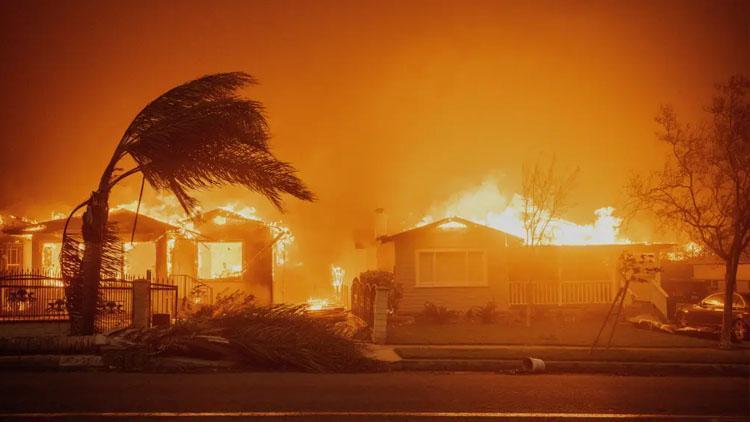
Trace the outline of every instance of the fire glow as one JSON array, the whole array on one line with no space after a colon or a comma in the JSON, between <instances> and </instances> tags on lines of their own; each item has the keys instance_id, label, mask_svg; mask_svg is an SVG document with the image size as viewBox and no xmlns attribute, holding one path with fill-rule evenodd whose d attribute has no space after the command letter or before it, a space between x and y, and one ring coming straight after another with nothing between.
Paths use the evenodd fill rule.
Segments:
<instances>
[{"instance_id":1,"label":"fire glow","mask_svg":"<svg viewBox=\"0 0 750 422\"><path fill-rule=\"evenodd\" d=\"M325 309L329 307L329 302L327 299L319 298L309 298L306 303L307 310L314 311L319 311Z\"/></svg>"},{"instance_id":2,"label":"fire glow","mask_svg":"<svg viewBox=\"0 0 750 422\"><path fill-rule=\"evenodd\" d=\"M139 208L137 200L127 203L117 205L111 208L110 212L125 209L133 212L137 211L141 214L149 217L178 227L182 236L193 239L200 234L191 220L186 217L178 201L174 197L160 194L156 196L157 204L142 202ZM255 208L236 202L232 202L216 207L237 215L249 220L259 221L269 226L273 236L276 240L273 245L274 263L278 266L284 265L288 261L289 250L294 242L295 238L290 229L280 222L269 222L258 216ZM228 219L223 216L216 216L211 220L215 225L224 225L228 223ZM174 245L174 240L170 239L167 247L170 252ZM168 270L171 270L171 258L167 264Z\"/></svg>"},{"instance_id":3,"label":"fire glow","mask_svg":"<svg viewBox=\"0 0 750 422\"><path fill-rule=\"evenodd\" d=\"M523 222L523 197L517 193L509 197L501 192L497 180L487 179L477 187L466 190L454 196L443 204L432 207L430 213L422 218L416 226L419 227L447 217L459 217L509 233L526 240L526 235ZM545 243L561 245L627 244L631 241L620 236L619 229L623 219L615 216L613 207L602 207L593 212L597 216L593 224L579 224L563 219L554 219L550 220L549 237Z\"/></svg>"}]
</instances>

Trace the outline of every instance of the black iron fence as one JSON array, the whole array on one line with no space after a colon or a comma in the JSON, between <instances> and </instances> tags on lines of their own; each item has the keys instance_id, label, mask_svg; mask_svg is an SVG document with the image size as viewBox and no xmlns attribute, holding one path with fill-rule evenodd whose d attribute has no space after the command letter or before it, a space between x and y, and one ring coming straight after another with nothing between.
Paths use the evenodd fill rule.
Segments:
<instances>
[{"instance_id":1,"label":"black iron fence","mask_svg":"<svg viewBox=\"0 0 750 422\"><path fill-rule=\"evenodd\" d=\"M179 294L178 300L180 308L185 309L203 305L212 305L214 301L214 292L211 286L196 278L190 275L179 274L170 276L170 284L177 287Z\"/></svg>"},{"instance_id":2,"label":"black iron fence","mask_svg":"<svg viewBox=\"0 0 750 422\"><path fill-rule=\"evenodd\" d=\"M150 283L150 311L153 324L160 325L168 324L172 319L176 318L178 310L178 286L174 285Z\"/></svg>"},{"instance_id":3,"label":"black iron fence","mask_svg":"<svg viewBox=\"0 0 750 422\"><path fill-rule=\"evenodd\" d=\"M0 273L0 321L25 320L68 320L63 280L58 276L48 274L25 272L12 272L8 273Z\"/></svg>"},{"instance_id":4,"label":"black iron fence","mask_svg":"<svg viewBox=\"0 0 750 422\"><path fill-rule=\"evenodd\" d=\"M97 331L104 332L119 328L131 326L133 318L133 281L125 280L108 280L102 282L99 289L100 295L100 299L96 324Z\"/></svg>"},{"instance_id":5,"label":"black iron fence","mask_svg":"<svg viewBox=\"0 0 750 422\"><path fill-rule=\"evenodd\" d=\"M34 271L25 271L21 272L0 272L0 322L23 321L65 321L69 318L66 299L64 281L60 275ZM136 281L131 279L125 280L102 280L99 291L100 295L96 325L96 329L101 332L131 325L133 320L133 285ZM151 315L164 323L173 321L177 317L178 299L178 286L166 284L149 283L150 309Z\"/></svg>"}]
</instances>

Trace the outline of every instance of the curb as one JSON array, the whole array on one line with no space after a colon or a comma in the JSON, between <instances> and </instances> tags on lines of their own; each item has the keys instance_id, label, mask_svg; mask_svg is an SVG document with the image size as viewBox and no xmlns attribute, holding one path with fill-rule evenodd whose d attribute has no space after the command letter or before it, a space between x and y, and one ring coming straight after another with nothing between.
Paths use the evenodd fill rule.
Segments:
<instances>
[{"instance_id":1,"label":"curb","mask_svg":"<svg viewBox=\"0 0 750 422\"><path fill-rule=\"evenodd\" d=\"M596 374L662 376L723 376L746 377L750 376L750 365L701 363L583 361L545 361L545 373L554 374ZM434 371L457 372L494 372L514 374L526 374L521 360L404 359L386 363L391 371ZM116 369L106 365L101 355L26 355L24 356L0 356L0 370L64 371L99 370ZM132 368L139 372L228 372L241 371L250 369L228 361L210 361L201 359L179 358L160 358L155 360L146 368Z\"/></svg>"},{"instance_id":2,"label":"curb","mask_svg":"<svg viewBox=\"0 0 750 422\"><path fill-rule=\"evenodd\" d=\"M0 356L0 370L47 371L64 371L111 370L119 372L153 372L176 373L211 372L229 372L243 369L243 367L235 362L175 357L163 357L149 360L141 367L120 367L114 366L100 355L21 355L19 356Z\"/></svg>"},{"instance_id":3,"label":"curb","mask_svg":"<svg viewBox=\"0 0 750 422\"><path fill-rule=\"evenodd\" d=\"M729 376L746 377L750 376L750 365L733 364L691 363L657 362L580 361L545 361L546 373L554 373L558 374L569 373L627 375L660 375L705 376ZM404 359L390 364L391 369L399 371L466 371L524 373L522 360L468 360L446 359Z\"/></svg>"},{"instance_id":4,"label":"curb","mask_svg":"<svg viewBox=\"0 0 750 422\"><path fill-rule=\"evenodd\" d=\"M0 369L6 370L11 369L36 370L68 370L97 369L104 368L104 364L101 356L93 355L24 355L20 356L0 356Z\"/></svg>"}]
</instances>

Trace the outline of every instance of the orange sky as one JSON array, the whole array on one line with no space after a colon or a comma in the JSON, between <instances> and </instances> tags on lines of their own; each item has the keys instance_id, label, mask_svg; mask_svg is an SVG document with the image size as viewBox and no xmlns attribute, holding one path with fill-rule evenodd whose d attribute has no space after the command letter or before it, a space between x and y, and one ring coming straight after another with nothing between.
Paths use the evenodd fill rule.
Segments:
<instances>
[{"instance_id":1,"label":"orange sky","mask_svg":"<svg viewBox=\"0 0 750 422\"><path fill-rule=\"evenodd\" d=\"M45 219L52 210L63 211L85 198L96 182L124 128L145 103L173 85L207 73L243 69L262 81L246 94L266 103L278 157L293 162L321 200L314 204L289 202L287 216L311 265L323 276L350 244L352 230L369 223L373 208L386 207L394 228L415 223L431 204L479 183L490 173L507 182L509 194L517 190L521 162L540 153L555 153L563 166L580 166L581 172L570 219L587 223L594 208L617 203L627 174L658 164L661 156L655 150L653 115L659 103L670 102L685 116L696 117L710 96L713 83L750 68L749 1L576 2L428 1L387 2L277 1L42 2L5 0L0 7L0 170L0 209ZM255 195L232 189L234 199L258 205L263 215L277 215ZM125 186L114 198L133 201L136 188Z\"/></svg>"}]
</instances>

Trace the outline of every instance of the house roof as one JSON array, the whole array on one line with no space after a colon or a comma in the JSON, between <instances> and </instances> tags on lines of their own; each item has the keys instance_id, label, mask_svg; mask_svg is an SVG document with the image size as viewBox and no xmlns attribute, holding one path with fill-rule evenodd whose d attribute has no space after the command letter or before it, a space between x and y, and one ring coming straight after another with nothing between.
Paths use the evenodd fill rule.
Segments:
<instances>
[{"instance_id":1,"label":"house roof","mask_svg":"<svg viewBox=\"0 0 750 422\"><path fill-rule=\"evenodd\" d=\"M410 229L392 235L382 236L378 239L383 243L392 241L403 236L443 226L452 226L457 228L461 226L476 228L483 230L489 230L503 235L513 243L522 244L523 240L519 237L497 229L484 225L473 222L463 218L454 216L445 218L432 223Z\"/></svg>"},{"instance_id":2,"label":"house roof","mask_svg":"<svg viewBox=\"0 0 750 422\"><path fill-rule=\"evenodd\" d=\"M197 215L190 220L197 224L202 224L214 222L216 218L223 218L232 220L236 220L243 223L255 223L259 225L265 225L267 224L258 219L247 218L237 213L220 208L217 208Z\"/></svg>"},{"instance_id":3,"label":"house roof","mask_svg":"<svg viewBox=\"0 0 750 422\"><path fill-rule=\"evenodd\" d=\"M53 234L62 233L67 219L63 218L61 219L51 220L38 223L22 225L5 228L4 232L8 234L22 235L25 234ZM179 228L139 213L135 230L137 234L144 234L159 235ZM121 209L109 213L109 223L117 223L117 231L120 233L128 233L132 232L136 214L132 211ZM67 229L71 233L81 233L82 217L76 216L71 219Z\"/></svg>"},{"instance_id":4,"label":"house roof","mask_svg":"<svg viewBox=\"0 0 750 422\"><path fill-rule=\"evenodd\" d=\"M392 235L382 236L378 239L383 243L391 241L402 236L437 227L453 223L469 227L479 228L485 230L490 230L507 236L509 240L515 244L519 245L523 244L523 240L519 237L497 229L484 225L476 223L460 217L449 217L434 222L397 233ZM614 243L612 244L571 245L541 245L540 248L545 249L557 249L566 248L571 250L597 248L601 249L630 248L639 248L646 247L650 249L663 250L673 248L675 244L656 244L634 243L626 243L624 244Z\"/></svg>"}]
</instances>

